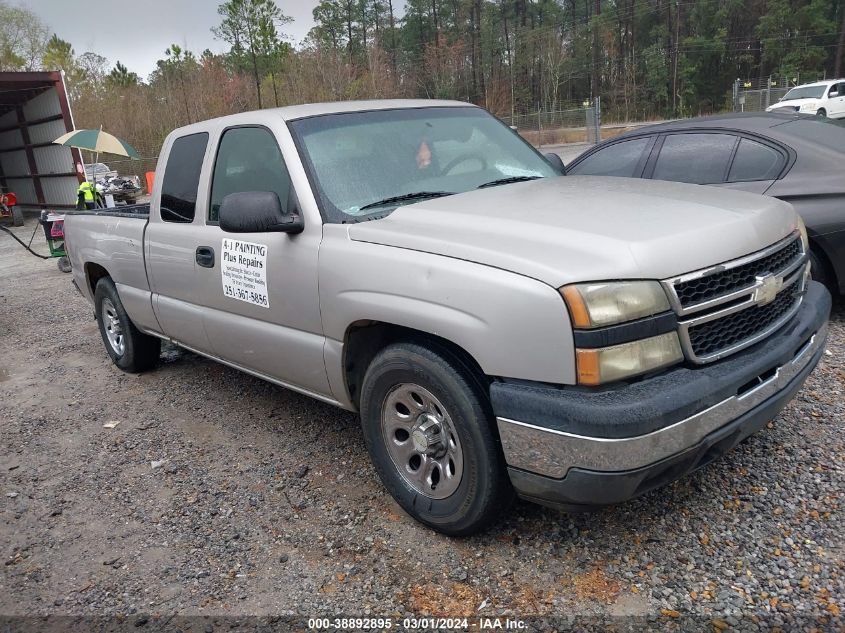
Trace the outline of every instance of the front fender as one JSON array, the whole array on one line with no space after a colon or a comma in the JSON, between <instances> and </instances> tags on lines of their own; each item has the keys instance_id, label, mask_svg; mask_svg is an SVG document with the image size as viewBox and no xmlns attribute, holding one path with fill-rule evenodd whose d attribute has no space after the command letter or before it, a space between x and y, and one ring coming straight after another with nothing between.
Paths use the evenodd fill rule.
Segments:
<instances>
[{"instance_id":1,"label":"front fender","mask_svg":"<svg viewBox=\"0 0 845 633\"><path fill-rule=\"evenodd\" d=\"M351 323L363 321L376 321L414 329L446 339L469 353L487 375L561 384L575 384L575 370L572 331L565 305L557 290L534 279L503 270L458 259L405 249L349 240L341 225L327 225L320 253L320 296L323 325L329 346L338 350ZM329 375L342 371L342 353L326 355Z\"/></svg>"}]
</instances>

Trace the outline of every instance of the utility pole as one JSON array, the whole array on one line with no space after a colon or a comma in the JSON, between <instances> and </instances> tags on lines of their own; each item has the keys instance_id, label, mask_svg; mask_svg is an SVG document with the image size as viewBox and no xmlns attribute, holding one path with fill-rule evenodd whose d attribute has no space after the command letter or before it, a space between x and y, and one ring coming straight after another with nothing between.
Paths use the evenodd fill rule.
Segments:
<instances>
[{"instance_id":1,"label":"utility pole","mask_svg":"<svg viewBox=\"0 0 845 633\"><path fill-rule=\"evenodd\" d=\"M599 18L601 14L601 0L595 0L594 7L594 14L593 18L594 22L593 37L593 50L592 61L593 65L592 72L592 79L593 97L599 96L601 88L600 84L601 80L601 75L599 67Z\"/></svg>"},{"instance_id":2,"label":"utility pole","mask_svg":"<svg viewBox=\"0 0 845 633\"><path fill-rule=\"evenodd\" d=\"M839 34L838 42L835 55L834 72L834 78L840 78L842 75L842 70L843 54L845 54L845 6L842 9L842 21Z\"/></svg>"}]
</instances>

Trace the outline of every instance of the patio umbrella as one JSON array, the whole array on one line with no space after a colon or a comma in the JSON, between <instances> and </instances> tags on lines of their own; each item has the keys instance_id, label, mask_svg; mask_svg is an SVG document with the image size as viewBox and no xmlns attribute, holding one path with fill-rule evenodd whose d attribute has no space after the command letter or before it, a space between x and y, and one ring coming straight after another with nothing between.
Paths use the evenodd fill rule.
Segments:
<instances>
[{"instance_id":1,"label":"patio umbrella","mask_svg":"<svg viewBox=\"0 0 845 633\"><path fill-rule=\"evenodd\" d=\"M121 139L101 130L91 129L75 130L56 139L54 143L95 152L95 165L101 152L126 156L135 159L141 158L136 150L129 144Z\"/></svg>"}]
</instances>

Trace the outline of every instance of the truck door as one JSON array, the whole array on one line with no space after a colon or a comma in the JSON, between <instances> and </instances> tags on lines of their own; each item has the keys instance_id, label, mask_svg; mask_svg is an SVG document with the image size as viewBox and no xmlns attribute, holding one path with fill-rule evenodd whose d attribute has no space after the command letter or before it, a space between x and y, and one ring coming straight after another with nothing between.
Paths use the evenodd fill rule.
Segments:
<instances>
[{"instance_id":1,"label":"truck door","mask_svg":"<svg viewBox=\"0 0 845 633\"><path fill-rule=\"evenodd\" d=\"M185 346L204 353L211 353L209 342L202 324L202 291L197 282L199 240L202 229L202 213L195 210L206 201L208 195L200 195L200 182L209 140L209 133L194 133L174 139L168 153L162 184L154 194L150 222L145 235L147 268L152 292L153 307L164 334Z\"/></svg>"},{"instance_id":2,"label":"truck door","mask_svg":"<svg viewBox=\"0 0 845 633\"><path fill-rule=\"evenodd\" d=\"M198 269L198 279L204 302L203 322L216 356L253 372L315 395L330 395L323 356L324 341L319 308L318 283L318 257L322 225L307 225L302 233L294 235L276 232L234 234L222 231L217 222L222 199L229 194L248 191L274 191L287 209L297 208L297 199L286 164L274 133L263 126L238 126L223 130L214 161L208 206L204 208L205 225L202 231L202 244L214 253L214 265Z\"/></svg>"}]
</instances>

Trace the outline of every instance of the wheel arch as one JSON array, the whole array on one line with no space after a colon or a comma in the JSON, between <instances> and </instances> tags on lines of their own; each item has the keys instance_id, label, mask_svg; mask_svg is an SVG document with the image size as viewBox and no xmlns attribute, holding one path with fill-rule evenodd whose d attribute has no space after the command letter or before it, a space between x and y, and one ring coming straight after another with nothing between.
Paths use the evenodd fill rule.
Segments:
<instances>
[{"instance_id":1,"label":"wheel arch","mask_svg":"<svg viewBox=\"0 0 845 633\"><path fill-rule=\"evenodd\" d=\"M111 277L111 276L107 269L101 265L93 262L87 262L84 266L86 282L90 290L92 298L93 297L97 284L102 278Z\"/></svg>"},{"instance_id":2,"label":"wheel arch","mask_svg":"<svg viewBox=\"0 0 845 633\"><path fill-rule=\"evenodd\" d=\"M824 243L810 234L808 237L810 252L815 255L820 262L828 279L831 289L836 288L841 292L843 288L842 282L845 281L841 278L828 253Z\"/></svg>"},{"instance_id":3,"label":"wheel arch","mask_svg":"<svg viewBox=\"0 0 845 633\"><path fill-rule=\"evenodd\" d=\"M432 348L436 351L443 351L460 364L462 369L474 379L485 397L489 402L489 388L490 378L485 374L477 360L465 349L452 341L432 333L406 326L382 321L368 320L360 320L348 325L344 336L342 360L344 384L351 401L358 409L360 402L361 385L368 366L378 353L390 345L401 342L411 342Z\"/></svg>"}]
</instances>

